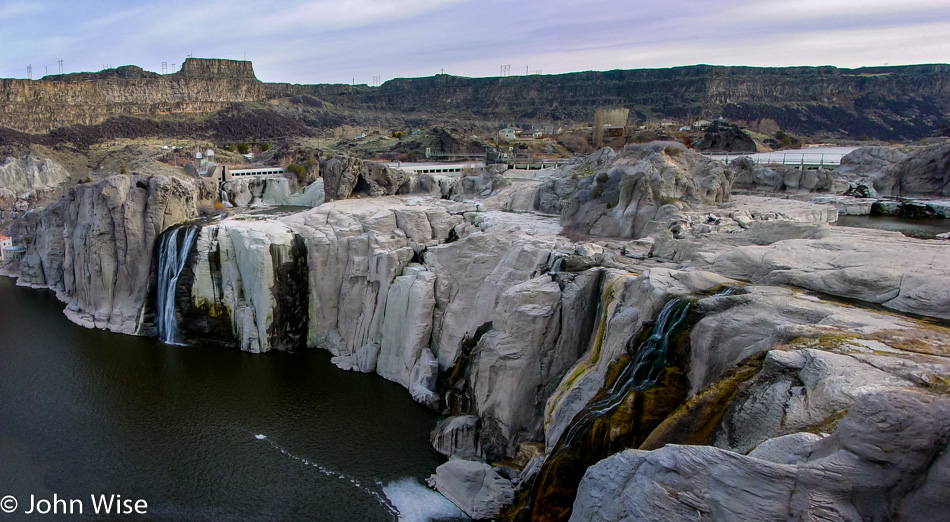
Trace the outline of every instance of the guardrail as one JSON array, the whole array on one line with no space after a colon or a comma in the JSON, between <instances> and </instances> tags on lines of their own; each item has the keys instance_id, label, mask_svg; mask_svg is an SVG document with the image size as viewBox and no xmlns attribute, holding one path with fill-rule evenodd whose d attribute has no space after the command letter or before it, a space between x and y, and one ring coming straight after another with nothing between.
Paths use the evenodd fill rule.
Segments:
<instances>
[{"instance_id":1,"label":"guardrail","mask_svg":"<svg viewBox=\"0 0 950 522\"><path fill-rule=\"evenodd\" d=\"M755 164L770 165L781 165L796 166L804 168L819 168L840 166L844 153L819 153L797 152L773 152L771 153L703 153L703 155L711 159L728 163L740 157L749 157Z\"/></svg>"}]
</instances>

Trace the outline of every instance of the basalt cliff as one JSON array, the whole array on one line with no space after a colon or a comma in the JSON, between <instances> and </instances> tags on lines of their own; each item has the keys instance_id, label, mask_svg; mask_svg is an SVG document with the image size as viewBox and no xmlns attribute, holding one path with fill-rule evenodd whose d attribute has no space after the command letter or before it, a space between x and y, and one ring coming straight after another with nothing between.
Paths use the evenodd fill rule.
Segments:
<instances>
[{"instance_id":1,"label":"basalt cliff","mask_svg":"<svg viewBox=\"0 0 950 522\"><path fill-rule=\"evenodd\" d=\"M262 137L300 135L345 124L354 125L381 118L396 126L468 121L498 124L531 122L561 125L589 121L597 107L622 106L630 108L632 121L669 118L726 118L745 121L772 119L782 128L799 135L833 137L909 140L931 135L947 123L950 106L950 65L930 65L843 69L831 67L772 68L696 66L649 70L628 70L496 78L468 78L440 75L434 77L390 80L378 87L362 85L297 85L259 82L249 61L188 58L178 72L161 76L132 66L98 72L48 76L38 80L0 79L0 144L39 142L84 144L90 140L147 136L205 136L217 139L247 139L252 133ZM233 111L252 111L267 124L252 128ZM219 114L210 121L196 120L196 116Z\"/></svg>"},{"instance_id":2,"label":"basalt cliff","mask_svg":"<svg viewBox=\"0 0 950 522\"><path fill-rule=\"evenodd\" d=\"M243 213L200 218L199 205L218 196L196 180L117 175L74 188L32 222L30 247L20 265L19 283L56 289L73 321L183 343L215 342L246 351L325 349L341 369L371 373L400 384L415 400L445 414L430 441L448 460L434 471L430 484L472 517L520 520L731 520L820 518L831 520L923 520L948 518L950 399L950 268L944 239L913 239L894 232L832 226L842 207L836 173L717 163L669 142L604 150L567 166L528 174L488 170L474 176L411 175L346 157L323 161L311 195L312 209L280 215ZM891 177L915 179L929 174L898 157L866 178L883 187ZM227 189L243 200L265 202L288 191L248 185ZM853 165L879 153L864 150L849 159Z\"/></svg>"}]
</instances>

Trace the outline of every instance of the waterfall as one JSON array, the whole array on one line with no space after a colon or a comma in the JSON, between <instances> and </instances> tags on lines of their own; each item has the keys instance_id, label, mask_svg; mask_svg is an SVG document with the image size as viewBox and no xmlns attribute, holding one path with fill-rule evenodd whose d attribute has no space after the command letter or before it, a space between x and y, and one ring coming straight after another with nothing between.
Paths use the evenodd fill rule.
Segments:
<instances>
[{"instance_id":1,"label":"waterfall","mask_svg":"<svg viewBox=\"0 0 950 522\"><path fill-rule=\"evenodd\" d=\"M196 225L186 227L177 227L167 232L162 236L158 256L158 282L156 292L156 304L159 339L165 343L176 344L178 340L178 327L175 309L175 295L178 281L187 259L189 253L199 230Z\"/></svg>"},{"instance_id":2,"label":"waterfall","mask_svg":"<svg viewBox=\"0 0 950 522\"><path fill-rule=\"evenodd\" d=\"M667 365L667 356L671 338L686 318L691 304L688 300L675 298L666 303L660 312L648 338L640 345L634 355L602 398L593 402L586 407L580 418L576 420L555 449L555 453L573 443L577 437L586 433L595 420L618 406L630 392L649 389L655 385L663 370Z\"/></svg>"}]
</instances>

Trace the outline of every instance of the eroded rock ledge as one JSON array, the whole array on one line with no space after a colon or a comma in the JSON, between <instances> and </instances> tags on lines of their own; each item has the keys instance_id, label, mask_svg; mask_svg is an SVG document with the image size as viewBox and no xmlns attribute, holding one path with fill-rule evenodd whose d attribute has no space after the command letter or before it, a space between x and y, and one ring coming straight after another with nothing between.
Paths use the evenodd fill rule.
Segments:
<instances>
[{"instance_id":1,"label":"eroded rock ledge","mask_svg":"<svg viewBox=\"0 0 950 522\"><path fill-rule=\"evenodd\" d=\"M430 483L473 517L554 518L597 520L690 518L737 519L819 513L832 520L950 517L950 506L939 492L946 490L950 365L950 332L943 324L950 301L950 272L943 242L912 239L893 233L828 227L838 214L834 206L729 194L735 170L663 145L602 152L584 162L543 174L537 181L496 182L490 173L474 191L441 179L417 195L343 199L284 217L238 215L203 223L188 261L187 284L176 293L178 319L187 338L217 338L246 351L316 348L329 350L340 368L374 373L402 385L418 401L446 414L431 436L434 448L452 458L436 471ZM56 288L74 320L115 331L147 333L154 318L148 304L149 266L159 235L171 225L196 218L196 205L216 192L181 180L120 176L74 190L40 217L20 283ZM685 311L679 328L656 332L672 302ZM644 380L624 370L646 354L657 372ZM650 336L663 334L663 352L647 353ZM339 174L364 172L361 165L340 163ZM389 194L393 174L378 185ZM589 237L609 230L613 238Z\"/></svg>"}]
</instances>

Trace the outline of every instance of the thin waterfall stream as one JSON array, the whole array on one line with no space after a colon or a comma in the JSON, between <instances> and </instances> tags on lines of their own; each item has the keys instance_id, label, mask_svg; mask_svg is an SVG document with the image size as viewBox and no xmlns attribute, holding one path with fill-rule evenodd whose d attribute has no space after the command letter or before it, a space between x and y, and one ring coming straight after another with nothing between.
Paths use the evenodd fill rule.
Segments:
<instances>
[{"instance_id":1,"label":"thin waterfall stream","mask_svg":"<svg viewBox=\"0 0 950 522\"><path fill-rule=\"evenodd\" d=\"M158 274L156 296L157 321L160 341L170 344L178 344L178 326L175 308L175 295L179 279L197 235L200 227L196 226L187 226L172 228L162 236L158 254Z\"/></svg>"},{"instance_id":2,"label":"thin waterfall stream","mask_svg":"<svg viewBox=\"0 0 950 522\"><path fill-rule=\"evenodd\" d=\"M668 362L668 354L671 336L677 331L687 317L692 303L687 300L675 298L666 303L660 312L648 338L639 346L636 352L607 391L604 397L589 404L580 416L562 438L553 453L556 453L565 447L571 446L574 441L588 430L594 420L602 417L622 402L630 392L647 389L654 386Z\"/></svg>"}]
</instances>

